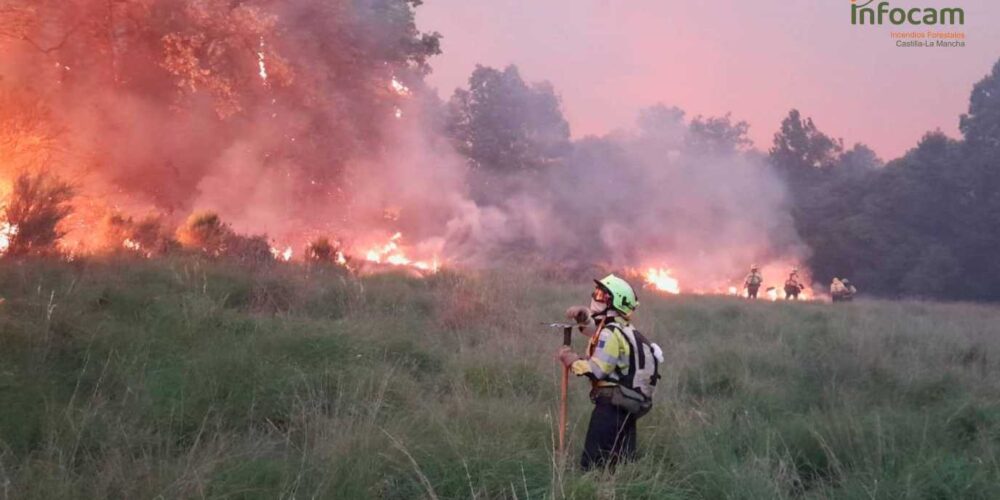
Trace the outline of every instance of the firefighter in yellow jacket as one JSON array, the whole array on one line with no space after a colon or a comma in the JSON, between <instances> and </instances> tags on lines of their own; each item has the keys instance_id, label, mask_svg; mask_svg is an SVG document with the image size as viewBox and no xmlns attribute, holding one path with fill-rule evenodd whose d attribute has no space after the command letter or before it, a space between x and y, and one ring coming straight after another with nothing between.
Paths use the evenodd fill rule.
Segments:
<instances>
[{"instance_id":1,"label":"firefighter in yellow jacket","mask_svg":"<svg viewBox=\"0 0 1000 500\"><path fill-rule=\"evenodd\" d=\"M854 296L857 292L857 288L852 285L848 279L840 279L834 277L830 287L830 291L833 302L847 302L852 301Z\"/></svg>"},{"instance_id":2,"label":"firefighter in yellow jacket","mask_svg":"<svg viewBox=\"0 0 1000 500\"><path fill-rule=\"evenodd\" d=\"M791 273L786 281L785 280L784 288L786 300L798 300L800 294L804 288L804 286L800 280L798 270L796 267Z\"/></svg>"},{"instance_id":3,"label":"firefighter in yellow jacket","mask_svg":"<svg viewBox=\"0 0 1000 500\"><path fill-rule=\"evenodd\" d=\"M753 299L757 298L759 288L763 282L763 277L761 274L757 265L753 265L750 272L745 279L744 283L744 287L747 291L747 298Z\"/></svg>"},{"instance_id":4,"label":"firefighter in yellow jacket","mask_svg":"<svg viewBox=\"0 0 1000 500\"><path fill-rule=\"evenodd\" d=\"M634 289L624 280L612 274L600 280L596 280L590 307L577 306L567 309L567 316L578 323L579 331L590 338L586 357L580 357L567 346L559 350L558 359L576 375L588 377L592 385L590 396L594 406L587 432L580 466L585 470L607 466L612 467L618 463L632 459L636 453L636 416L610 402L618 381L629 371L631 347L621 328L630 328L629 317L638 305Z\"/></svg>"}]
</instances>

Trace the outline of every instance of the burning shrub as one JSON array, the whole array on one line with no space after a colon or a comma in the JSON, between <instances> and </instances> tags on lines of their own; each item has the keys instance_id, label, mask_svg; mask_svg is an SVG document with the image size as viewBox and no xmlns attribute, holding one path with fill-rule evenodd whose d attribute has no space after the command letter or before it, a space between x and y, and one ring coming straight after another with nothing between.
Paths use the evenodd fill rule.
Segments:
<instances>
[{"instance_id":1,"label":"burning shrub","mask_svg":"<svg viewBox=\"0 0 1000 500\"><path fill-rule=\"evenodd\" d=\"M57 241L65 234L57 227L73 210L69 204L74 192L70 184L64 182L55 176L43 172L35 174L23 173L15 179L5 212L7 246L5 256L46 255L55 253Z\"/></svg>"},{"instance_id":2,"label":"burning shrub","mask_svg":"<svg viewBox=\"0 0 1000 500\"><path fill-rule=\"evenodd\" d=\"M259 266L271 264L275 262L275 257L272 252L271 248L265 235L254 235L246 236L237 234L230 232L225 238L222 250L223 257L237 262L244 265L253 266Z\"/></svg>"},{"instance_id":3,"label":"burning shrub","mask_svg":"<svg viewBox=\"0 0 1000 500\"><path fill-rule=\"evenodd\" d=\"M246 265L259 265L272 263L275 257L265 235L254 235L248 236L238 234L215 213L210 212L193 213L177 233L178 240L183 247L199 251L209 256L227 258Z\"/></svg>"},{"instance_id":4,"label":"burning shrub","mask_svg":"<svg viewBox=\"0 0 1000 500\"><path fill-rule=\"evenodd\" d=\"M106 241L111 249L123 249L136 252L146 257L165 254L179 246L178 242L163 226L163 221L161 217L153 215L146 216L138 220L118 214L109 216L105 223Z\"/></svg>"},{"instance_id":5,"label":"burning shrub","mask_svg":"<svg viewBox=\"0 0 1000 500\"><path fill-rule=\"evenodd\" d=\"M226 241L233 232L229 225L224 223L216 213L210 212L196 212L191 215L177 233L177 238L181 245L186 248L199 250L208 255L216 257L221 256L225 247Z\"/></svg>"},{"instance_id":6,"label":"burning shrub","mask_svg":"<svg viewBox=\"0 0 1000 500\"><path fill-rule=\"evenodd\" d=\"M305 253L305 259L311 263L331 263L346 264L346 258L338 241L332 241L325 237L321 237L314 240L307 245Z\"/></svg>"}]
</instances>

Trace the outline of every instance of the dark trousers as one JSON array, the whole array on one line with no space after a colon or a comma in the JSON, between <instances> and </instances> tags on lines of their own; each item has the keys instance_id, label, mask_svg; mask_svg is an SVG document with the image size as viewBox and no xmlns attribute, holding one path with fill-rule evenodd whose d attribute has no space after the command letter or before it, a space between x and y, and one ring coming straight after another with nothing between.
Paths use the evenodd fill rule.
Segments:
<instances>
[{"instance_id":1,"label":"dark trousers","mask_svg":"<svg viewBox=\"0 0 1000 500\"><path fill-rule=\"evenodd\" d=\"M617 463L633 459L636 454L636 419L626 411L611 404L609 399L601 397L596 399L587 431L583 454L581 460L581 466L584 471L607 466L613 468Z\"/></svg>"},{"instance_id":2,"label":"dark trousers","mask_svg":"<svg viewBox=\"0 0 1000 500\"><path fill-rule=\"evenodd\" d=\"M800 294L801 288L797 286L785 286L786 299L792 299L797 300Z\"/></svg>"},{"instance_id":3,"label":"dark trousers","mask_svg":"<svg viewBox=\"0 0 1000 500\"><path fill-rule=\"evenodd\" d=\"M747 286L748 298L751 298L756 299L760 285L749 285Z\"/></svg>"}]
</instances>

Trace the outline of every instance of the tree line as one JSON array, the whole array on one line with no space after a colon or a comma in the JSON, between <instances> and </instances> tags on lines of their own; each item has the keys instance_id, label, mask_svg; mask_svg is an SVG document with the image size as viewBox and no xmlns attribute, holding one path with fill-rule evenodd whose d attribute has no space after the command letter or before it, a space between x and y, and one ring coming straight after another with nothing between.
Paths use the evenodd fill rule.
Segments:
<instances>
[{"instance_id":1,"label":"tree line","mask_svg":"<svg viewBox=\"0 0 1000 500\"><path fill-rule=\"evenodd\" d=\"M764 156L769 166L778 172L787 184L789 209L799 236L809 249L807 264L817 283L827 283L834 277L848 277L865 292L882 297L917 297L947 300L1000 301L1000 192L1000 60L989 74L973 86L967 112L960 117L961 138L951 138L939 131L931 131L901 157L883 163L871 148L861 143L846 148L843 142L821 131L813 121L794 108L781 123L766 154L750 148L746 122L733 122L729 116L692 119L685 146L717 152L743 151ZM466 156L470 169L482 179L500 174L520 176L569 162L571 156L594 148L594 138L573 142L552 85L525 83L514 66L501 70L478 66L469 80L468 89L458 90L448 103L448 131L458 150ZM680 123L683 111L658 105L641 114L639 127L667 134ZM617 168L616 161L608 161L608 169ZM490 194L483 194L482 201L490 202Z\"/></svg>"}]
</instances>

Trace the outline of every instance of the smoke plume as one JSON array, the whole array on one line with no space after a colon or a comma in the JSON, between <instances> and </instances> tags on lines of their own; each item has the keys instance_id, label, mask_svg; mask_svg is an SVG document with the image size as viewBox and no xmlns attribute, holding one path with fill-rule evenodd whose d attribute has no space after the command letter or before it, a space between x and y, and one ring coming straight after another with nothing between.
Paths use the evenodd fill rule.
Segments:
<instances>
[{"instance_id":1,"label":"smoke plume","mask_svg":"<svg viewBox=\"0 0 1000 500\"><path fill-rule=\"evenodd\" d=\"M595 265L611 268L670 267L686 282L707 287L739 277L751 262L794 262L804 256L788 213L784 184L746 141L746 125L723 118L686 118L678 108L653 107L638 118L636 129L568 143L568 128L557 112L558 102L542 92L514 111L551 128L536 168L513 172L492 171L469 158L451 134L447 108L422 81L438 48L438 35L420 33L413 23L413 2L402 0L310 0L291 2L201 0L21 1L0 12L0 68L4 113L0 119L5 145L2 176L9 182L16 170L50 170L80 186L69 239L86 248L95 220L117 212L139 215L153 212L178 224L192 212L213 211L240 233L269 235L277 245L301 248L314 237L333 236L354 250L382 244L394 233L414 258L435 259L457 266L540 265L579 268ZM503 78L520 78L508 69Z\"/></svg>"}]
</instances>

